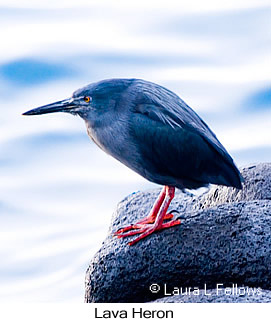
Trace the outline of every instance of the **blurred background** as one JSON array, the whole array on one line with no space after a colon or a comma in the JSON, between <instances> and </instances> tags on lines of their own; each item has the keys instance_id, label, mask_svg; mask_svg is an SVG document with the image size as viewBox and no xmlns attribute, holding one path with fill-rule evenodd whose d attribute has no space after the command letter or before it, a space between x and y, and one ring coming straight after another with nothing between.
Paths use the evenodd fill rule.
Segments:
<instances>
[{"instance_id":1,"label":"blurred background","mask_svg":"<svg viewBox=\"0 0 271 323\"><path fill-rule=\"evenodd\" d=\"M89 83L103 79L117 77L143 78L160 84L174 91L184 100L207 122L239 166L271 160L271 91L270 80L271 18L270 1L255 0L201 1L114 1L104 0L88 1L78 0L42 1L11 0L0 3L0 113L0 301L84 302L84 275L89 261L101 244L107 232L112 214L118 202L135 191L158 187L148 182L102 152L88 139L83 120L66 114L59 114L30 117L24 117L20 114L29 109L68 97L77 89Z\"/></svg>"}]
</instances>

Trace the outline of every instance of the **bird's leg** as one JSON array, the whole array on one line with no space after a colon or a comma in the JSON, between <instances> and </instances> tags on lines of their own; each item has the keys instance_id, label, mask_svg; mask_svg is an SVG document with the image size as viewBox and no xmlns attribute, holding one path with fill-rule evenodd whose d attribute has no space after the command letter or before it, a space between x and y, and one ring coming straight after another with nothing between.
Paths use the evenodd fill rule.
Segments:
<instances>
[{"instance_id":1,"label":"bird's leg","mask_svg":"<svg viewBox=\"0 0 271 323\"><path fill-rule=\"evenodd\" d=\"M156 231L171 227L177 225L178 225L182 222L179 220L174 220L164 223L163 222L167 214L168 213L166 213L171 202L174 197L175 189L174 187L166 186L165 189L165 197L160 207L159 211L153 224L145 224L141 225L138 229L127 233L122 234L118 234L118 238L122 238L133 235L137 234L141 235L132 241L128 243L130 244L128 245L132 245L136 243L142 239Z\"/></svg>"},{"instance_id":2,"label":"bird's leg","mask_svg":"<svg viewBox=\"0 0 271 323\"><path fill-rule=\"evenodd\" d=\"M142 225L145 224L150 224L154 223L160 208L166 196L166 191L167 187L165 186L164 186L158 197L155 202L148 216L144 218L136 223L120 229L116 232L115 231L114 235L118 235L120 234L128 231L142 228ZM168 220L173 218L173 214L166 214L164 218L164 220Z\"/></svg>"}]
</instances>

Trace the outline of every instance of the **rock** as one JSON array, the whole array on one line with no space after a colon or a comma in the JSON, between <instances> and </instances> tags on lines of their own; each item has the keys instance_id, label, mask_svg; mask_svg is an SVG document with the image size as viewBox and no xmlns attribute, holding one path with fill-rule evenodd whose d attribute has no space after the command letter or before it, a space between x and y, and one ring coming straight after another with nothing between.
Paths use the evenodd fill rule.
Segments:
<instances>
[{"instance_id":1,"label":"rock","mask_svg":"<svg viewBox=\"0 0 271 323\"><path fill-rule=\"evenodd\" d=\"M167 284L169 291L176 286L197 286L202 287L205 283L212 288L218 283L228 284L235 283L240 283L255 287L270 288L271 275L271 241L270 237L271 231L271 201L260 201L242 202L219 206L214 209L202 210L195 214L189 214L180 226L157 233L132 247L127 245L127 240L108 237L100 250L95 256L91 263L87 273L87 302L144 302L155 298L165 296L161 293L153 294L149 291L149 286L154 283L161 285ZM127 208L117 210L120 215Z\"/></svg>"},{"instance_id":2,"label":"rock","mask_svg":"<svg viewBox=\"0 0 271 323\"><path fill-rule=\"evenodd\" d=\"M126 244L130 239L118 239L111 234L120 228L137 221L148 213L160 190L130 195L119 204L113 216L108 235L101 248L92 259L86 274L86 302L144 302L159 298L164 296L162 289L157 293L152 293L149 289L150 285L155 283L161 286L167 284L169 291L177 286L203 288L205 283L210 290L220 283L229 286L233 283L244 284L252 287L270 289L271 273L271 193L271 164L261 164L245 168L241 171L245 179L243 191L220 186L213 187L209 192L199 197L192 196L178 191L170 209L177 209L182 220L181 225L154 234L131 247Z\"/></svg>"},{"instance_id":3,"label":"rock","mask_svg":"<svg viewBox=\"0 0 271 323\"><path fill-rule=\"evenodd\" d=\"M261 164L248 166L243 168L240 170L245 181L243 184L243 190L236 190L236 189L223 186L215 186L206 194L201 197L198 201L204 205L204 207L209 207L214 205L227 203L241 201L264 200L271 200L271 163L263 163Z\"/></svg>"},{"instance_id":4,"label":"rock","mask_svg":"<svg viewBox=\"0 0 271 323\"><path fill-rule=\"evenodd\" d=\"M173 296L160 298L151 302L158 303L156 302L163 303L271 303L271 290L254 289L247 286L242 287L238 287L238 289L234 288L232 291L232 287L220 289L204 290L200 290L198 295L193 294L187 295L175 295Z\"/></svg>"}]
</instances>

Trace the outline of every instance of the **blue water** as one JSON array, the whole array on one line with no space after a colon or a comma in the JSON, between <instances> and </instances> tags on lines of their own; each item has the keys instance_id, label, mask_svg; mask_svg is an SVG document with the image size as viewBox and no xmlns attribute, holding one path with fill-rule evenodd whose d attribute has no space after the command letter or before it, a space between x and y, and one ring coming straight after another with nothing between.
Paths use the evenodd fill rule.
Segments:
<instances>
[{"instance_id":1,"label":"blue water","mask_svg":"<svg viewBox=\"0 0 271 323\"><path fill-rule=\"evenodd\" d=\"M259 4L254 8L246 8L246 4L237 8L198 11L193 9L186 11L180 6L167 8L134 6L105 6L103 2L83 7L66 8L63 1L63 8L50 7L22 8L19 3L17 7L0 7L1 42L0 63L0 181L0 297L0 301L44 301L48 302L69 301L82 302L84 293L84 276L89 260L99 248L106 234L112 213L120 200L133 192L156 187L100 151L87 137L83 121L78 118L64 114L46 115L38 117L23 117L20 113L35 107L68 97L76 89L90 82L113 77L134 77L143 78L164 85L177 93L204 118L240 166L256 162L271 161L271 117L270 74L268 62L270 50L270 8Z\"/></svg>"}]
</instances>

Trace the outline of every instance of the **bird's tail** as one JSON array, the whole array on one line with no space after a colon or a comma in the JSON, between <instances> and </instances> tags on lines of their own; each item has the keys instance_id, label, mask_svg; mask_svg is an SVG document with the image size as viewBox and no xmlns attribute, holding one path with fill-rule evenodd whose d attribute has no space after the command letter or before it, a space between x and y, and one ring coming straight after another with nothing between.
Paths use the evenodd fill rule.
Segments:
<instances>
[{"instance_id":1,"label":"bird's tail","mask_svg":"<svg viewBox=\"0 0 271 323\"><path fill-rule=\"evenodd\" d=\"M244 181L244 179L234 162L230 163L227 160L226 162L224 161L220 166L221 171L219 176L222 181L219 183L214 183L217 184L223 185L227 186L234 187L238 189L242 189L242 184Z\"/></svg>"}]
</instances>

